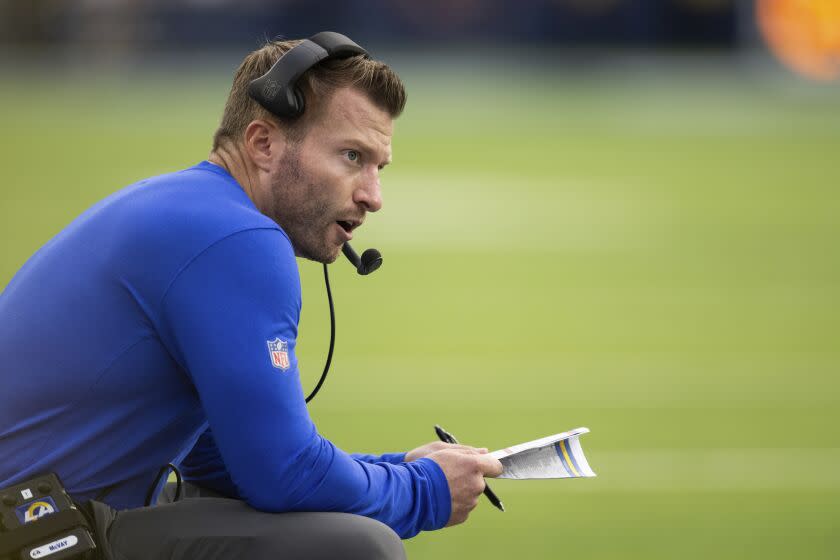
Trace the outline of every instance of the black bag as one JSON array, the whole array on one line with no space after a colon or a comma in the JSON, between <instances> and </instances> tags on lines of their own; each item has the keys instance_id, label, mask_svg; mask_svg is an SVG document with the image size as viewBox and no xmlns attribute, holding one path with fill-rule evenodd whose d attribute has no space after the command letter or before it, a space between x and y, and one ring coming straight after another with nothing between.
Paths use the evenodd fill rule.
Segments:
<instances>
[{"instance_id":1,"label":"black bag","mask_svg":"<svg viewBox=\"0 0 840 560\"><path fill-rule=\"evenodd\" d=\"M92 533L92 524L83 510L79 509L67 493L56 474L48 473L0 490L0 559L16 560L23 559L38 560L45 557L51 560L77 559L90 560L96 557L97 548Z\"/></svg>"}]
</instances>

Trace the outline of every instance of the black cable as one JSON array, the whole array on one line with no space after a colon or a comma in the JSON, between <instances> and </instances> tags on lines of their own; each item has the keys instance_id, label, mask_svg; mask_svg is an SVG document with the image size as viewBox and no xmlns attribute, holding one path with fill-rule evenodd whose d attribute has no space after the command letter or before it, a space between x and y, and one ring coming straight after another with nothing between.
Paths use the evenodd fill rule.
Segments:
<instances>
[{"instance_id":1,"label":"black cable","mask_svg":"<svg viewBox=\"0 0 840 560\"><path fill-rule=\"evenodd\" d=\"M311 401L319 391L325 380L331 364L334 349L335 337L335 314L329 279L327 264L323 264L324 276L327 294L330 314L330 341L328 354L323 372L317 384L309 396L305 400L307 403Z\"/></svg>"},{"instance_id":2,"label":"black cable","mask_svg":"<svg viewBox=\"0 0 840 560\"><path fill-rule=\"evenodd\" d=\"M181 499L182 485L182 476L179 469L173 464L169 464L175 474L176 478L176 491L174 499L175 503Z\"/></svg>"},{"instance_id":3,"label":"black cable","mask_svg":"<svg viewBox=\"0 0 840 560\"><path fill-rule=\"evenodd\" d=\"M178 468L174 464L170 463L162 467L161 467L151 486L148 489L145 501L145 507L149 507L151 504L155 490L163 477L171 470L173 470L176 476L176 492L174 501L180 501L182 484L182 477Z\"/></svg>"}]
</instances>

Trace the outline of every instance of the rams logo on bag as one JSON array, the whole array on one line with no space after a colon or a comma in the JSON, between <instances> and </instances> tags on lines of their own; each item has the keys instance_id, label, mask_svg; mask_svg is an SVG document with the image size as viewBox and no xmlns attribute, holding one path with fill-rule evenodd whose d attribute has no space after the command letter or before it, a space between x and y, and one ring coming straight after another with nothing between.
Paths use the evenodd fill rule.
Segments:
<instances>
[{"instance_id":1,"label":"rams logo on bag","mask_svg":"<svg viewBox=\"0 0 840 560\"><path fill-rule=\"evenodd\" d=\"M288 370L290 366L290 362L288 352L288 343L278 338L267 341L271 362L274 367L283 371Z\"/></svg>"},{"instance_id":2,"label":"rams logo on bag","mask_svg":"<svg viewBox=\"0 0 840 560\"><path fill-rule=\"evenodd\" d=\"M16 511L19 521L24 524L36 521L44 516L57 512L57 507L51 498L47 496L30 503L18 507Z\"/></svg>"}]
</instances>

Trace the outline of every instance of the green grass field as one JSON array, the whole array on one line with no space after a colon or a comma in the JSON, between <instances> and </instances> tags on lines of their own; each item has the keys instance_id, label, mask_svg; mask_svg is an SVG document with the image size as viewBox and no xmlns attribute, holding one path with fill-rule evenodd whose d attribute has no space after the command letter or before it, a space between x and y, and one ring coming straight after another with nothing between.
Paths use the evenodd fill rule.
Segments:
<instances>
[{"instance_id":1,"label":"green grass field","mask_svg":"<svg viewBox=\"0 0 840 560\"><path fill-rule=\"evenodd\" d=\"M483 502L466 525L420 536L406 543L410 558L742 559L837 558L840 554L840 193L840 96L835 88L819 88L727 70L700 75L663 69L636 80L607 73L581 78L570 72L541 78L526 70L466 78L429 67L406 66L410 104L395 128L394 163L383 175L385 208L358 232L356 247L377 246L386 257L382 271L364 280L343 263L332 268L338 318L337 353L330 379L310 409L322 433L350 452L407 449L433 439L432 425L439 422L466 442L494 449L583 425L593 430L581 440L598 479L496 482L493 486L509 510L502 514ZM204 158L227 90L227 75L178 78L166 74L94 77L75 74L49 80L35 72L0 87L4 183L0 189L0 287L6 284L29 255L92 202L144 176L180 169ZM328 340L327 306L318 265L300 262L305 287L300 352L305 386L313 386L322 367Z\"/></svg>"}]
</instances>

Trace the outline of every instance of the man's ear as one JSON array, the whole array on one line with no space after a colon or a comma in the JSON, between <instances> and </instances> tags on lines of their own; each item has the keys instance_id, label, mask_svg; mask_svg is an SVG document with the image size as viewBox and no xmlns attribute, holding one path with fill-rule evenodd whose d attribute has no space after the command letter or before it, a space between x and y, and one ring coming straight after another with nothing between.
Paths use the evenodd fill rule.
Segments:
<instances>
[{"instance_id":1,"label":"man's ear","mask_svg":"<svg viewBox=\"0 0 840 560\"><path fill-rule=\"evenodd\" d=\"M276 161L278 157L286 149L286 141L285 137L274 123L263 120L253 120L246 128L244 135L244 146L250 160L262 171L270 171L273 167L272 162Z\"/></svg>"}]
</instances>

